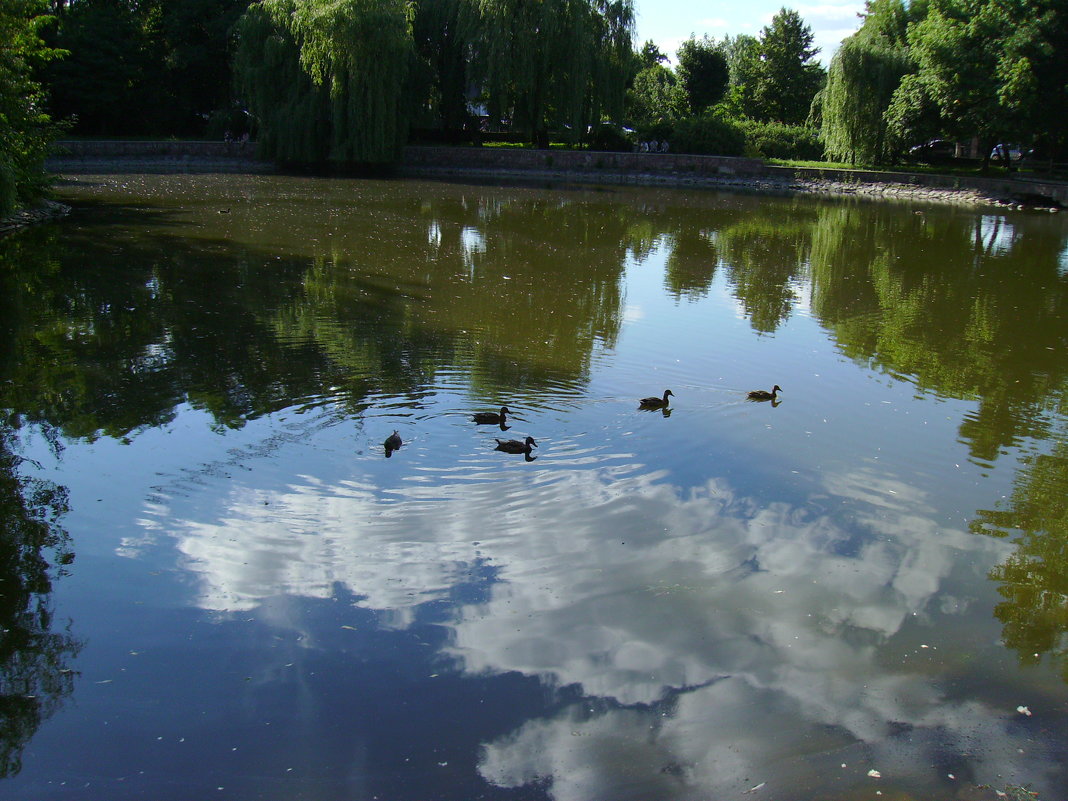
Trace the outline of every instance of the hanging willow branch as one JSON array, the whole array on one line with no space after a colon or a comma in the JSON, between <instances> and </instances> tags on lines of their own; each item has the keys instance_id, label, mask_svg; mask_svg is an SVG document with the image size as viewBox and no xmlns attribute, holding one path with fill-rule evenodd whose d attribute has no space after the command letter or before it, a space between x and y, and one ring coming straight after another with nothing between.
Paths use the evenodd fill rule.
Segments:
<instances>
[{"instance_id":1,"label":"hanging willow branch","mask_svg":"<svg viewBox=\"0 0 1068 801\"><path fill-rule=\"evenodd\" d=\"M279 160L299 162L381 163L395 160L406 138L409 100L405 85L415 56L411 31L412 5L406 0L262 0L251 5L239 24L239 45L235 63L239 85L259 123L262 155Z\"/></svg>"},{"instance_id":2,"label":"hanging willow branch","mask_svg":"<svg viewBox=\"0 0 1068 801\"><path fill-rule=\"evenodd\" d=\"M433 108L432 97L415 97L415 86L426 96L436 84L427 71L442 70L436 83L444 119L453 125L464 123L468 86L482 90L492 114L509 117L515 127L544 142L551 128L578 143L592 124L621 113L631 62L633 0L423 0L418 53L414 38L414 0L261 0L251 5L239 24L239 46L235 63L240 89L259 123L262 155L289 162L382 163L397 158L414 114ZM427 28L436 20L440 31Z\"/></svg>"},{"instance_id":3,"label":"hanging willow branch","mask_svg":"<svg viewBox=\"0 0 1068 801\"><path fill-rule=\"evenodd\" d=\"M828 157L863 164L887 163L894 154L888 134L887 110L903 77L916 69L906 44L910 11L901 0L873 0L868 3L863 24L857 33L845 39L832 60L822 95L822 136Z\"/></svg>"},{"instance_id":4,"label":"hanging willow branch","mask_svg":"<svg viewBox=\"0 0 1068 801\"><path fill-rule=\"evenodd\" d=\"M603 113L618 113L622 109L633 30L633 9L631 0L476 0L479 14L478 53L491 113L511 117L514 124L534 137L554 127L576 141L584 135L588 125L599 122Z\"/></svg>"},{"instance_id":5,"label":"hanging willow branch","mask_svg":"<svg viewBox=\"0 0 1068 801\"><path fill-rule=\"evenodd\" d=\"M904 48L888 45L881 41L854 36L844 41L832 61L823 95L822 131L826 152L831 158L864 164L885 163L888 159L886 112L894 92L904 75L911 70L911 62Z\"/></svg>"}]
</instances>

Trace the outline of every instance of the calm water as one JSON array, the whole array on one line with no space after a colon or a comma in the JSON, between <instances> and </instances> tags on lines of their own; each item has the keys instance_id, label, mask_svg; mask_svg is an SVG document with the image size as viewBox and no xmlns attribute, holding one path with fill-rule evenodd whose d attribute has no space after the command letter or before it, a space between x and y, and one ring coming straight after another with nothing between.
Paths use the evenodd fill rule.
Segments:
<instances>
[{"instance_id":1,"label":"calm water","mask_svg":"<svg viewBox=\"0 0 1068 801\"><path fill-rule=\"evenodd\" d=\"M645 801L652 799L952 799L969 784L1028 784L1052 801L1068 791L1068 216L654 190L588 190L228 176L83 176L61 188L75 209L68 221L0 242L0 511L4 515L0 652L2 799L297 799ZM495 438L536 438L532 458L495 451ZM670 410L639 411L638 398L673 390ZM508 431L470 418L505 405ZM746 401L747 390L783 387L777 403ZM388 460L381 444L395 429L405 442Z\"/></svg>"}]
</instances>

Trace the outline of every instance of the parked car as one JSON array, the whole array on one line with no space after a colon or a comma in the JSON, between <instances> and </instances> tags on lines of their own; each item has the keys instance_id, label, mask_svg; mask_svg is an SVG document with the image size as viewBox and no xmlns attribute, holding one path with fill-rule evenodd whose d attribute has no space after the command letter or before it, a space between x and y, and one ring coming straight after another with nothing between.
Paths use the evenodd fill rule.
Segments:
<instances>
[{"instance_id":1,"label":"parked car","mask_svg":"<svg viewBox=\"0 0 1068 801\"><path fill-rule=\"evenodd\" d=\"M942 139L933 139L925 143L912 147L908 152L908 157L915 161L942 161L954 158L956 151L956 145L953 141Z\"/></svg>"},{"instance_id":2,"label":"parked car","mask_svg":"<svg viewBox=\"0 0 1068 801\"><path fill-rule=\"evenodd\" d=\"M1006 161L1013 163L1025 160L1033 155L1033 150L1023 148L1022 145L1002 143L998 143L992 150L990 156L991 160Z\"/></svg>"}]
</instances>

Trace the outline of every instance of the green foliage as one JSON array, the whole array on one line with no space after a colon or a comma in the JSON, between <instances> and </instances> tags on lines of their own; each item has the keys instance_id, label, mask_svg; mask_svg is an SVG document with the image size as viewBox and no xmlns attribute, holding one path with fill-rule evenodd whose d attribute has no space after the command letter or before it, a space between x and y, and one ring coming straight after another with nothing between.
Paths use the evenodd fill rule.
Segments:
<instances>
[{"instance_id":1,"label":"green foliage","mask_svg":"<svg viewBox=\"0 0 1068 801\"><path fill-rule=\"evenodd\" d=\"M153 101L149 82L144 79L152 74L149 39L145 21L133 5L117 0L82 0L66 9L57 19L56 42L70 53L69 57L54 65L46 74L51 87L52 106L58 118L72 120L75 133L95 136L148 133L152 128L149 118L154 109L168 104Z\"/></svg>"},{"instance_id":2,"label":"green foliage","mask_svg":"<svg viewBox=\"0 0 1068 801\"><path fill-rule=\"evenodd\" d=\"M236 67L241 86L260 127L262 154L273 159L303 163L335 162L373 164L394 161L407 136L408 113L405 81L414 58L410 6L403 0L266 0L250 7L240 22Z\"/></svg>"},{"instance_id":3,"label":"green foliage","mask_svg":"<svg viewBox=\"0 0 1068 801\"><path fill-rule=\"evenodd\" d=\"M678 62L677 75L688 100L690 111L700 114L719 101L724 95L728 87L729 71L726 56L707 36L700 40L691 35L689 39L681 44L676 53Z\"/></svg>"},{"instance_id":4,"label":"green foliage","mask_svg":"<svg viewBox=\"0 0 1068 801\"><path fill-rule=\"evenodd\" d=\"M727 62L729 75L729 85L734 86L755 86L760 69L760 40L756 37L746 34L741 34L734 37L726 36L716 44L723 54Z\"/></svg>"},{"instance_id":5,"label":"green foliage","mask_svg":"<svg viewBox=\"0 0 1068 801\"><path fill-rule=\"evenodd\" d=\"M619 126L607 123L603 123L594 127L589 137L589 146L591 150L622 152L630 151L634 145Z\"/></svg>"},{"instance_id":6,"label":"green foliage","mask_svg":"<svg viewBox=\"0 0 1068 801\"><path fill-rule=\"evenodd\" d=\"M93 136L203 135L208 117L231 107L231 29L249 0L184 0L175 3L162 0L81 0L68 4L57 3L56 25L51 37L71 55L42 74L51 90L53 112L59 119L71 119L75 133Z\"/></svg>"},{"instance_id":7,"label":"green foliage","mask_svg":"<svg viewBox=\"0 0 1068 801\"><path fill-rule=\"evenodd\" d=\"M942 117L938 108L929 95L920 76L914 72L904 76L892 95L891 100L884 114L886 125L887 147L891 152L902 151L908 147L938 136L943 130Z\"/></svg>"},{"instance_id":8,"label":"green foliage","mask_svg":"<svg viewBox=\"0 0 1068 801\"><path fill-rule=\"evenodd\" d=\"M636 57L639 65L639 69L647 69L659 65L668 60L668 57L660 51L659 47L651 40L647 40L636 54Z\"/></svg>"},{"instance_id":9,"label":"green foliage","mask_svg":"<svg viewBox=\"0 0 1068 801\"><path fill-rule=\"evenodd\" d=\"M0 215L8 214L20 205L39 196L48 185L43 165L45 157L58 131L44 109L44 97L40 84L33 78L33 70L61 55L60 51L47 47L41 39L40 30L51 19L43 14L47 5L44 0L5 0L0 6Z\"/></svg>"},{"instance_id":10,"label":"green foliage","mask_svg":"<svg viewBox=\"0 0 1068 801\"><path fill-rule=\"evenodd\" d=\"M684 153L729 156L742 156L745 152L745 134L736 122L716 113L707 113L701 116L684 119L675 126L672 142L673 151Z\"/></svg>"},{"instance_id":11,"label":"green foliage","mask_svg":"<svg viewBox=\"0 0 1068 801\"><path fill-rule=\"evenodd\" d=\"M871 3L860 31L844 41L832 60L826 85L820 95L822 136L829 156L855 164L877 164L891 161L898 139L888 136L886 112L902 79L913 67L906 45L907 11L902 0L876 0Z\"/></svg>"},{"instance_id":12,"label":"green foliage","mask_svg":"<svg viewBox=\"0 0 1068 801\"><path fill-rule=\"evenodd\" d=\"M819 51L812 47L813 36L811 30L803 21L797 12L783 8L775 15L770 25L763 28L759 38L759 63L755 65L756 77L752 98L753 108L749 109L748 115L760 120L781 122L789 124L802 124L807 119L812 101L824 81L824 69L813 60Z\"/></svg>"},{"instance_id":13,"label":"green foliage","mask_svg":"<svg viewBox=\"0 0 1068 801\"><path fill-rule=\"evenodd\" d=\"M734 37L726 36L715 45L723 55L728 65L728 87L719 105L720 110L728 116L738 118L756 116L756 106L754 95L760 71L762 67L760 56L760 42L756 37L744 34Z\"/></svg>"},{"instance_id":14,"label":"green foliage","mask_svg":"<svg viewBox=\"0 0 1068 801\"><path fill-rule=\"evenodd\" d=\"M659 120L649 124L641 125L637 128L636 137L637 141L673 141L676 123L674 120Z\"/></svg>"},{"instance_id":15,"label":"green foliage","mask_svg":"<svg viewBox=\"0 0 1068 801\"><path fill-rule=\"evenodd\" d=\"M258 145L262 156L284 162L315 163L325 161L329 151L329 95L325 88L314 83L312 77L301 68L299 45L288 28L274 20L276 4L258 3L250 7L239 23L239 43L235 59L235 70L238 86L257 122Z\"/></svg>"},{"instance_id":16,"label":"green foliage","mask_svg":"<svg viewBox=\"0 0 1068 801\"><path fill-rule=\"evenodd\" d=\"M423 0L417 4L413 24L413 34L418 61L412 76L413 95L424 100L421 107L426 115L425 119L414 118L413 125L419 127L433 127L452 132L459 131L470 125L471 119L467 105L467 94L472 75L471 63L468 55L477 33L472 3L465 0Z\"/></svg>"},{"instance_id":17,"label":"green foliage","mask_svg":"<svg viewBox=\"0 0 1068 801\"><path fill-rule=\"evenodd\" d=\"M674 73L662 64L656 64L641 71L636 75L627 95L627 116L637 128L647 127L659 121L673 121L685 116L688 110L687 98Z\"/></svg>"},{"instance_id":18,"label":"green foliage","mask_svg":"<svg viewBox=\"0 0 1068 801\"><path fill-rule=\"evenodd\" d=\"M754 120L744 119L735 122L745 135L746 154L766 158L808 160L817 160L823 157L824 148L815 129L801 125L788 125L776 122L762 122Z\"/></svg>"},{"instance_id":19,"label":"green foliage","mask_svg":"<svg viewBox=\"0 0 1068 801\"><path fill-rule=\"evenodd\" d=\"M623 112L625 87L633 76L632 34L634 21L631 0L613 0L595 3L590 0L545 0L533 3L522 0L475 0L479 15L476 74L482 79L491 118L509 117L515 127L524 131L541 146L547 146L549 129L563 129L571 142L577 143L590 125L604 118L617 119Z\"/></svg>"},{"instance_id":20,"label":"green foliage","mask_svg":"<svg viewBox=\"0 0 1068 801\"><path fill-rule=\"evenodd\" d=\"M1068 58L1068 16L1055 0L932 0L927 17L909 28L910 53L917 63L917 83L941 114L947 133L961 138L978 136L985 154L996 141L1045 139L1054 146L1064 146L1066 138L1061 122L1068 111L1068 94L1064 90ZM919 117L918 111L903 108L907 98L901 97L897 118ZM909 97L916 100L920 95L913 86Z\"/></svg>"}]
</instances>

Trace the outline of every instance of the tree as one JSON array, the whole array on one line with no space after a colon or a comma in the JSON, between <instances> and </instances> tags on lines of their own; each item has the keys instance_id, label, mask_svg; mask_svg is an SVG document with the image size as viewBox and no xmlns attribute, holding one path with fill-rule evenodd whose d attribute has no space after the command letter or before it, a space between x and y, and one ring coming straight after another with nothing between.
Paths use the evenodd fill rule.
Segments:
<instances>
[{"instance_id":1,"label":"tree","mask_svg":"<svg viewBox=\"0 0 1068 801\"><path fill-rule=\"evenodd\" d=\"M636 55L641 69L647 69L662 64L669 59L652 40L647 40Z\"/></svg>"},{"instance_id":2,"label":"tree","mask_svg":"<svg viewBox=\"0 0 1068 801\"><path fill-rule=\"evenodd\" d=\"M755 37L744 33L734 37L726 36L715 45L725 57L728 67L729 83L725 98L721 104L725 112L735 117L756 117L756 106L754 98L755 89L762 66L760 54L760 41Z\"/></svg>"},{"instance_id":3,"label":"tree","mask_svg":"<svg viewBox=\"0 0 1068 801\"><path fill-rule=\"evenodd\" d=\"M729 77L729 71L726 57L707 36L700 40L691 35L689 39L681 44L676 54L678 62L677 73L690 105L690 111L699 115L723 97L727 89Z\"/></svg>"},{"instance_id":4,"label":"tree","mask_svg":"<svg viewBox=\"0 0 1068 801\"><path fill-rule=\"evenodd\" d=\"M984 155L999 141L1044 137L1054 146L1063 145L1065 136L1060 122L1068 111L1068 94L1063 90L1068 63L1068 16L1054 0L932 0L927 17L910 28L908 40L917 65L917 81L942 115L947 133L960 138L978 136Z\"/></svg>"},{"instance_id":5,"label":"tree","mask_svg":"<svg viewBox=\"0 0 1068 801\"><path fill-rule=\"evenodd\" d=\"M47 183L43 164L50 145L58 132L44 108L44 96L40 83L34 79L34 70L62 53L45 45L40 34L41 28L51 20L43 13L46 7L44 0L6 0L0 7L0 216L9 213L21 204L39 196Z\"/></svg>"},{"instance_id":6,"label":"tree","mask_svg":"<svg viewBox=\"0 0 1068 801\"><path fill-rule=\"evenodd\" d=\"M403 0L265 0L249 7L239 24L239 43L236 64L240 85L260 126L262 153L282 161L378 164L395 160L406 139L410 114L406 80L415 57L411 27L411 7Z\"/></svg>"},{"instance_id":7,"label":"tree","mask_svg":"<svg viewBox=\"0 0 1068 801\"><path fill-rule=\"evenodd\" d=\"M429 112L428 118L415 120L416 127L437 127L455 137L470 121L467 96L471 80L471 64L468 56L477 32L471 3L464 0L423 0L417 5L413 23L413 33L419 64L413 78L416 84L414 90L415 96L424 99L422 107Z\"/></svg>"},{"instance_id":8,"label":"tree","mask_svg":"<svg viewBox=\"0 0 1068 801\"><path fill-rule=\"evenodd\" d=\"M122 0L80 0L57 15L56 43L70 53L67 58L53 65L46 75L51 90L52 106L58 118L71 120L75 132L93 136L124 134L142 135L150 131L148 115L161 104L151 102L144 81L145 76L153 72L147 59L148 44L142 23L133 7Z\"/></svg>"},{"instance_id":9,"label":"tree","mask_svg":"<svg viewBox=\"0 0 1068 801\"><path fill-rule=\"evenodd\" d=\"M826 85L820 94L823 141L829 158L864 164L885 163L893 157L895 139L888 135L886 112L903 76L912 70L913 64L908 54L906 37L908 12L903 0L873 0L868 3L864 21L858 32L844 40L831 62Z\"/></svg>"},{"instance_id":10,"label":"tree","mask_svg":"<svg viewBox=\"0 0 1068 801\"><path fill-rule=\"evenodd\" d=\"M639 72L635 77L631 88L628 93L628 117L637 127L647 127L660 122L670 122L685 116L689 108L688 100L674 73L662 64L658 63Z\"/></svg>"},{"instance_id":11,"label":"tree","mask_svg":"<svg viewBox=\"0 0 1068 801\"><path fill-rule=\"evenodd\" d=\"M51 67L43 76L50 88L53 112L60 118L72 120L74 132L95 136L156 135L203 136L211 117L228 109L231 104L231 33L234 23L247 6L249 0L138 0L80 0L70 3L53 2L56 9L55 43L71 55Z\"/></svg>"},{"instance_id":12,"label":"tree","mask_svg":"<svg viewBox=\"0 0 1068 801\"><path fill-rule=\"evenodd\" d=\"M931 98L917 73L911 73L904 76L892 95L890 104L885 111L887 146L891 151L900 151L910 145L928 140L941 134L943 130L942 118L939 109Z\"/></svg>"},{"instance_id":13,"label":"tree","mask_svg":"<svg viewBox=\"0 0 1068 801\"><path fill-rule=\"evenodd\" d=\"M545 0L533 4L524 0L476 0L480 16L478 43L478 74L483 80L492 117L507 117L540 146L547 146L549 127L564 129L573 143L579 141L590 124L622 113L626 85L633 76L632 34L634 17L631 0Z\"/></svg>"},{"instance_id":14,"label":"tree","mask_svg":"<svg viewBox=\"0 0 1068 801\"><path fill-rule=\"evenodd\" d=\"M230 108L232 91L231 61L233 54L232 29L249 4L249 0L184 0L177 2L166 0L143 0L139 5L147 16L146 33L150 43L149 53L169 102L152 104L160 110L153 121L159 132L174 135L203 135L206 121L212 114L222 114Z\"/></svg>"},{"instance_id":15,"label":"tree","mask_svg":"<svg viewBox=\"0 0 1068 801\"><path fill-rule=\"evenodd\" d=\"M759 38L760 65L753 97L757 119L802 125L808 116L812 100L821 87L825 73L820 65L812 62L820 50L812 47L813 34L797 12L783 8L774 17L770 25L763 28Z\"/></svg>"}]
</instances>

